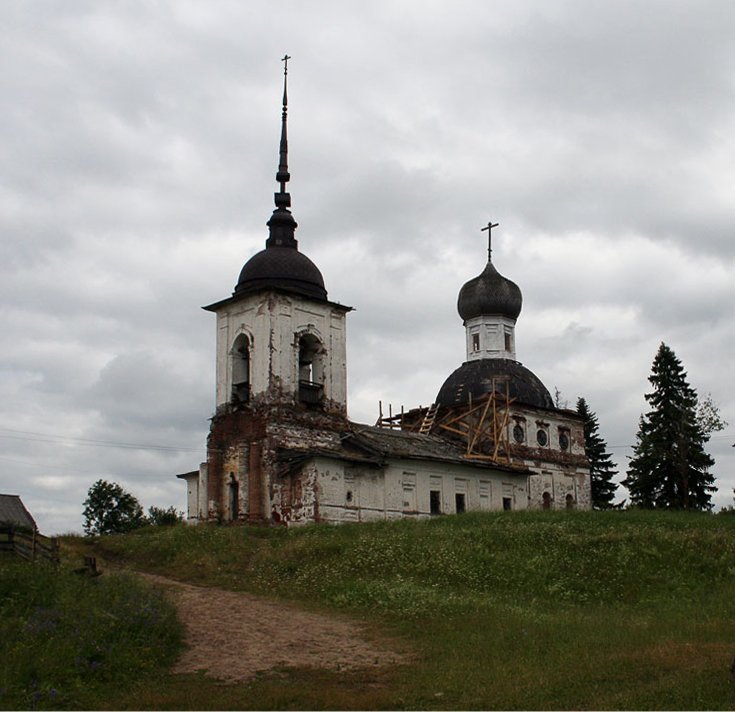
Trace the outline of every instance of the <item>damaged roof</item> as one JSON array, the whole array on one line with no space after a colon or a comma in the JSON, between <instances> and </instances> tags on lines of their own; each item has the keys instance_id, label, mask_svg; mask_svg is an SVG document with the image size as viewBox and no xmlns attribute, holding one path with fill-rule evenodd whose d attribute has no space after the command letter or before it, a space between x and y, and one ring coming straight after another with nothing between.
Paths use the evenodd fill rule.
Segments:
<instances>
[{"instance_id":1,"label":"damaged roof","mask_svg":"<svg viewBox=\"0 0 735 712\"><path fill-rule=\"evenodd\" d=\"M487 460L466 457L466 449L438 436L352 423L351 430L343 433L336 439L319 447L310 447L302 449L291 447L279 449L279 460L288 466L295 467L314 457L338 458L350 462L377 467L383 466L388 459L399 459L432 461L500 470L517 474L529 474L527 469Z\"/></svg>"}]
</instances>

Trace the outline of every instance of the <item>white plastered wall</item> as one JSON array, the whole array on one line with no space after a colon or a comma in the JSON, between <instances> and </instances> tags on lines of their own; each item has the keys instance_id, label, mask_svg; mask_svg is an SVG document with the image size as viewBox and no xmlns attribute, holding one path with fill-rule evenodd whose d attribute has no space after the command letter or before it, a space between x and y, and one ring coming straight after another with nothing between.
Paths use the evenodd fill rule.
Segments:
<instances>
[{"instance_id":1,"label":"white plastered wall","mask_svg":"<svg viewBox=\"0 0 735 712\"><path fill-rule=\"evenodd\" d=\"M483 315L465 321L466 337L466 345L467 361L471 361L492 358L504 358L512 360L516 360L515 337L515 320L500 316L491 316ZM506 348L506 333L510 342L510 348Z\"/></svg>"},{"instance_id":2,"label":"white plastered wall","mask_svg":"<svg viewBox=\"0 0 735 712\"><path fill-rule=\"evenodd\" d=\"M311 334L319 340L323 348L321 377L325 399L340 405L346 410L346 327L345 310L334 305L271 291L254 294L224 305L217 312L217 338L216 395L217 407L230 401L232 390L232 347L239 334L245 334L250 344L250 388L251 398L262 396L294 398L298 387L298 340L301 335Z\"/></svg>"},{"instance_id":3,"label":"white plastered wall","mask_svg":"<svg viewBox=\"0 0 735 712\"><path fill-rule=\"evenodd\" d=\"M441 514L452 514L456 512L456 494L464 494L466 511L503 510L503 497L510 498L512 509L526 509L528 505L527 476L490 469L446 463L415 460L389 460L383 468L356 465L328 458L314 458L302 470L303 481L314 488L313 497L304 498L309 503L302 513L294 512L289 524L306 523L316 510L321 521L333 522L370 521L408 517L415 518L426 518L430 517L430 490L438 490L441 494Z\"/></svg>"}]
</instances>

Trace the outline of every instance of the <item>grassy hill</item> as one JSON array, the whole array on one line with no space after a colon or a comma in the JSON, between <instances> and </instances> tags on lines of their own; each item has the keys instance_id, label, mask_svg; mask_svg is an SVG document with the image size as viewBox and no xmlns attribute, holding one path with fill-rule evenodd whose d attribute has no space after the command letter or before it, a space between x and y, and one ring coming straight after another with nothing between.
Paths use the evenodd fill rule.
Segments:
<instances>
[{"instance_id":1,"label":"grassy hill","mask_svg":"<svg viewBox=\"0 0 735 712\"><path fill-rule=\"evenodd\" d=\"M198 676L142 675L138 683L97 698L96 706L112 708L283 709L287 708L392 709L732 709L735 705L735 685L729 667L735 656L735 517L631 511L627 512L513 513L464 514L423 521L382 522L368 525L310 526L298 529L202 526L143 529L126 536L64 542L67 553L90 550L119 564L197 583L294 600L311 607L345 612L369 623L375 634L392 636L417 657L411 664L371 673L286 670L260 677L250 684L226 686Z\"/></svg>"},{"instance_id":2,"label":"grassy hill","mask_svg":"<svg viewBox=\"0 0 735 712\"><path fill-rule=\"evenodd\" d=\"M141 681L167 675L168 666L174 662L181 647L181 628L176 619L174 607L160 593L129 574L93 578L79 575L67 564L59 569L45 562L29 563L8 552L0 552L0 709L91 709L107 704L117 696L124 695Z\"/></svg>"},{"instance_id":3,"label":"grassy hill","mask_svg":"<svg viewBox=\"0 0 735 712\"><path fill-rule=\"evenodd\" d=\"M351 689L349 676L320 674L315 698L314 676L295 670L277 681L261 680L250 686L242 707L464 708L543 709L557 708L733 709L735 689L729 667L735 656L735 517L630 511L626 512L518 513L467 514L424 521L382 522L368 525L310 526L294 530L214 526L146 529L124 537L107 537L96 545L104 554L142 569L196 582L302 601L315 606L340 609L373 621L384 631L405 640L420 657L414 665L389 671L372 687Z\"/></svg>"}]
</instances>

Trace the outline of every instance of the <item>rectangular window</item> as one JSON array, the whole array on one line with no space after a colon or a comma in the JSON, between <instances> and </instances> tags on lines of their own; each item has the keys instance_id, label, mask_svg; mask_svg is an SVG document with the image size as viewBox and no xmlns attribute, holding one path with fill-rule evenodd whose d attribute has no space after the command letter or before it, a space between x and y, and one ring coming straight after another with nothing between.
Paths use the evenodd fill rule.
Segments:
<instances>
[{"instance_id":1,"label":"rectangular window","mask_svg":"<svg viewBox=\"0 0 735 712\"><path fill-rule=\"evenodd\" d=\"M507 332L505 332L505 350L508 351L512 351L512 338L511 333Z\"/></svg>"},{"instance_id":2,"label":"rectangular window","mask_svg":"<svg viewBox=\"0 0 735 712\"><path fill-rule=\"evenodd\" d=\"M441 514L441 492L438 490L430 490L430 511L431 515L437 515Z\"/></svg>"},{"instance_id":3,"label":"rectangular window","mask_svg":"<svg viewBox=\"0 0 735 712\"><path fill-rule=\"evenodd\" d=\"M466 512L466 502L464 493L455 493L455 500L456 510L457 514Z\"/></svg>"},{"instance_id":4,"label":"rectangular window","mask_svg":"<svg viewBox=\"0 0 735 712\"><path fill-rule=\"evenodd\" d=\"M508 511L512 510L512 498L510 497L503 497L503 510Z\"/></svg>"},{"instance_id":5,"label":"rectangular window","mask_svg":"<svg viewBox=\"0 0 735 712\"><path fill-rule=\"evenodd\" d=\"M480 341L479 334L473 334L472 337L472 349L476 352L480 350Z\"/></svg>"}]
</instances>

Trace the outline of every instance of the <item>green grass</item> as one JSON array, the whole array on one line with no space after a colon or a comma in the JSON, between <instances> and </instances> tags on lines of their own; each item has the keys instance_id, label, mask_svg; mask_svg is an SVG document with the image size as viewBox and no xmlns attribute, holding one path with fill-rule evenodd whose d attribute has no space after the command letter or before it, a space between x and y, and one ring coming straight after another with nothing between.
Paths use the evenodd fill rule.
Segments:
<instances>
[{"instance_id":1,"label":"green grass","mask_svg":"<svg viewBox=\"0 0 735 712\"><path fill-rule=\"evenodd\" d=\"M180 650L181 630L172 605L158 593L129 574L93 578L76 574L66 567L58 569L40 562L32 564L5 552L0 560L0 709L76 709L98 707L111 696L119 695L128 687L164 674Z\"/></svg>"},{"instance_id":2,"label":"green grass","mask_svg":"<svg viewBox=\"0 0 735 712\"><path fill-rule=\"evenodd\" d=\"M364 525L310 526L294 530L214 526L144 529L123 537L106 537L93 544L98 554L143 569L195 582L296 600L310 606L345 611L370 622L378 632L397 637L417 654L416 662L375 673L377 679L321 671L289 670L262 676L248 686L223 686L195 676L162 682L144 698L121 697L110 706L226 708L308 708L733 709L735 687L728 668L735 655L735 518L698 514L627 511L607 513L491 513Z\"/></svg>"}]
</instances>

